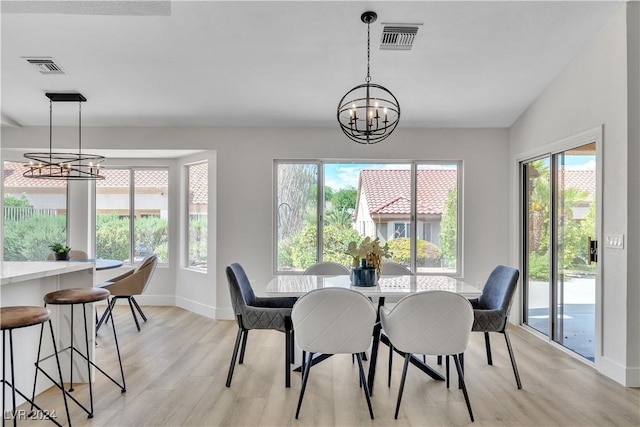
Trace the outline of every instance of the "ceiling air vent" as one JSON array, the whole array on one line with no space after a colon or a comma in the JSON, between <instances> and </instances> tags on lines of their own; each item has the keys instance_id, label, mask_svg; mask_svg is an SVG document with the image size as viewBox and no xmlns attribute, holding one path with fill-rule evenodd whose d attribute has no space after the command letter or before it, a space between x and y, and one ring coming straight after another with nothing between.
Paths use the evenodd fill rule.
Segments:
<instances>
[{"instance_id":1,"label":"ceiling air vent","mask_svg":"<svg viewBox=\"0 0 640 427\"><path fill-rule=\"evenodd\" d=\"M380 48L382 50L411 50L418 30L418 25L384 25Z\"/></svg>"},{"instance_id":2,"label":"ceiling air vent","mask_svg":"<svg viewBox=\"0 0 640 427\"><path fill-rule=\"evenodd\" d=\"M57 75L66 74L62 67L57 64L52 58L25 58L27 61L29 63L36 67L38 71L42 74L49 75Z\"/></svg>"}]
</instances>

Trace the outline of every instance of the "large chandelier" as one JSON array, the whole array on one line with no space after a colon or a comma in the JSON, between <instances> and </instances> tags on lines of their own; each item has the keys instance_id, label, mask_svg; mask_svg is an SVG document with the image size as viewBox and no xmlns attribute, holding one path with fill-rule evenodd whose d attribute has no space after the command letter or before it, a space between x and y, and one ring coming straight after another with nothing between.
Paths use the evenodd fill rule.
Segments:
<instances>
[{"instance_id":1,"label":"large chandelier","mask_svg":"<svg viewBox=\"0 0 640 427\"><path fill-rule=\"evenodd\" d=\"M24 156L30 160L26 165L27 170L22 175L29 178L68 180L100 180L105 178L100 173L100 164L105 161L105 157L82 152L81 109L82 102L86 102L86 98L79 93L45 93L50 100L49 129L49 152L39 152L25 153ZM52 130L53 102L79 102L78 148L78 152L54 152L52 145Z\"/></svg>"},{"instance_id":2,"label":"large chandelier","mask_svg":"<svg viewBox=\"0 0 640 427\"><path fill-rule=\"evenodd\" d=\"M376 21L378 15L374 12L368 11L361 15L361 21L367 24L367 75L364 84L358 85L345 94L339 102L337 110L337 118L343 132L353 141L363 144L375 144L387 138L397 126L400 118L400 106L395 96L383 86L371 83L370 68L370 24Z\"/></svg>"}]
</instances>

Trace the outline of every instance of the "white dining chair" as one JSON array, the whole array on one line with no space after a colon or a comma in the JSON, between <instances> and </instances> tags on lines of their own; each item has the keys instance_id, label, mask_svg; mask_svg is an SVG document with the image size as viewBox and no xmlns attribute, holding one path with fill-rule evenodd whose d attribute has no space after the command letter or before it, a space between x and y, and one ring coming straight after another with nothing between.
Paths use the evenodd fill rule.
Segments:
<instances>
[{"instance_id":1,"label":"white dining chair","mask_svg":"<svg viewBox=\"0 0 640 427\"><path fill-rule=\"evenodd\" d=\"M303 274L308 275L349 275L350 271L342 265L335 262L325 261L327 262L319 262L314 264L310 266L305 270Z\"/></svg>"},{"instance_id":2,"label":"white dining chair","mask_svg":"<svg viewBox=\"0 0 640 427\"><path fill-rule=\"evenodd\" d=\"M381 307L380 317L382 325L390 341L397 350L404 354L404 363L395 414L397 420L403 392L409 363L412 354L441 355L453 355L467 407L472 423L474 419L465 383L459 356L466 351L474 319L473 310L469 301L463 296L448 291L426 291L406 296L402 299L390 310L385 307Z\"/></svg>"},{"instance_id":3,"label":"white dining chair","mask_svg":"<svg viewBox=\"0 0 640 427\"><path fill-rule=\"evenodd\" d=\"M312 358L315 353L330 354L354 354L358 363L359 379L364 391L371 419L374 419L369 390L363 368L361 354L367 350L371 342L372 333L376 318L376 311L371 301L362 294L353 290L341 288L324 288L311 291L299 298L292 310L291 316L298 344L306 354L306 361L303 361L303 379L295 418L298 419L309 375L312 365Z\"/></svg>"},{"instance_id":4,"label":"white dining chair","mask_svg":"<svg viewBox=\"0 0 640 427\"><path fill-rule=\"evenodd\" d=\"M413 275L411 270L405 266L399 263L391 261L385 261L381 263L381 275L389 275L393 276L402 275Z\"/></svg>"}]
</instances>

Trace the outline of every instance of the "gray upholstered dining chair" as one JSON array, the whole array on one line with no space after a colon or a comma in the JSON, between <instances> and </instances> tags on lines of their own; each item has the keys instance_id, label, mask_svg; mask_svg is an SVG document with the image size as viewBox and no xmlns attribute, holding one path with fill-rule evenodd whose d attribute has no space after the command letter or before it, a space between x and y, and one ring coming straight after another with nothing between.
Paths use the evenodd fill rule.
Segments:
<instances>
[{"instance_id":1,"label":"gray upholstered dining chair","mask_svg":"<svg viewBox=\"0 0 640 427\"><path fill-rule=\"evenodd\" d=\"M471 421L475 421L467 392L459 356L464 353L467 347L473 323L473 311L470 303L465 297L451 292L443 291L426 291L408 295L400 300L392 309L381 307L380 312L381 323L390 341L397 350L404 354L404 363L395 412L395 418L397 419L401 402L410 359L413 353L429 355L452 355L456 365L461 386Z\"/></svg>"},{"instance_id":2,"label":"gray upholstered dining chair","mask_svg":"<svg viewBox=\"0 0 640 427\"><path fill-rule=\"evenodd\" d=\"M360 383L363 387L371 419L374 419L367 382L363 367L361 354L367 350L370 345L377 312L369 299L359 292L350 289L338 288L324 288L311 291L299 298L292 311L292 320L296 333L298 344L306 354L306 360L303 365L303 379L295 418L298 418L311 368L314 353L331 354L354 354L358 362Z\"/></svg>"},{"instance_id":3,"label":"gray upholstered dining chair","mask_svg":"<svg viewBox=\"0 0 640 427\"><path fill-rule=\"evenodd\" d=\"M235 344L226 382L226 386L230 388L236 361L241 365L244 360L244 356L247 343L249 330L260 329L276 330L285 334L285 386L290 388L290 365L293 360L294 336L291 318L291 311L297 297L256 297L250 282L242 266L236 262L226 267L226 273L229 286L232 306L236 317L238 328ZM242 342L239 358L238 351Z\"/></svg>"},{"instance_id":4,"label":"gray upholstered dining chair","mask_svg":"<svg viewBox=\"0 0 640 427\"><path fill-rule=\"evenodd\" d=\"M325 261L327 262L319 262L314 264L310 266L305 270L303 274L308 275L347 275L351 273L347 268L340 264L333 262Z\"/></svg>"},{"instance_id":5,"label":"gray upholstered dining chair","mask_svg":"<svg viewBox=\"0 0 640 427\"><path fill-rule=\"evenodd\" d=\"M508 318L520 271L511 267L498 265L490 274L479 297L470 300L474 310L474 322L472 330L478 332L484 332L488 365L492 365L492 359L489 332L498 332L504 335L518 389L522 387L513 351L507 331Z\"/></svg>"}]
</instances>

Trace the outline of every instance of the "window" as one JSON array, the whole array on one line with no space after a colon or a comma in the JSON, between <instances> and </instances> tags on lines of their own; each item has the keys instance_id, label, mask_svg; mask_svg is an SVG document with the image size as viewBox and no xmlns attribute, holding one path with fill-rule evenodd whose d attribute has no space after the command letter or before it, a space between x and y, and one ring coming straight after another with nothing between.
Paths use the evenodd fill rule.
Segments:
<instances>
[{"instance_id":1,"label":"window","mask_svg":"<svg viewBox=\"0 0 640 427\"><path fill-rule=\"evenodd\" d=\"M289 163L277 163L276 172L276 195L274 216L276 223L275 229L276 233L275 239L277 252L276 261L278 271L304 269L315 262L318 252L317 206L318 186L318 165L314 163Z\"/></svg>"},{"instance_id":2,"label":"window","mask_svg":"<svg viewBox=\"0 0 640 427\"><path fill-rule=\"evenodd\" d=\"M302 271L315 262L334 261L349 267L353 261L346 251L349 241L359 241L368 236L389 244L393 260L412 268L416 273L431 274L458 274L460 270L460 234L458 230L459 206L460 162L423 162L373 163L305 162L276 161L275 239L276 243L276 271Z\"/></svg>"},{"instance_id":3,"label":"window","mask_svg":"<svg viewBox=\"0 0 640 427\"><path fill-rule=\"evenodd\" d=\"M422 239L426 241L430 241L432 240L431 235L431 223L423 223L419 225L423 226L422 227Z\"/></svg>"},{"instance_id":4,"label":"window","mask_svg":"<svg viewBox=\"0 0 640 427\"><path fill-rule=\"evenodd\" d=\"M67 184L65 180L23 178L24 163L3 161L4 175L3 185L4 189L3 257L5 261L41 261L46 259L50 252L49 245L56 243L67 243Z\"/></svg>"},{"instance_id":5,"label":"window","mask_svg":"<svg viewBox=\"0 0 640 427\"><path fill-rule=\"evenodd\" d=\"M393 238L405 237L406 238L410 237L410 223L394 223L394 231Z\"/></svg>"},{"instance_id":6,"label":"window","mask_svg":"<svg viewBox=\"0 0 640 427\"><path fill-rule=\"evenodd\" d=\"M207 270L207 233L208 191L208 162L203 162L186 166L187 188L188 199L187 204L187 234L188 238L187 243L187 266L191 268Z\"/></svg>"},{"instance_id":7,"label":"window","mask_svg":"<svg viewBox=\"0 0 640 427\"><path fill-rule=\"evenodd\" d=\"M96 181L96 256L100 258L115 259L130 263L140 262L143 258L153 253L157 254L159 263L168 263L168 170L164 168L104 168L103 173L105 180Z\"/></svg>"}]
</instances>

